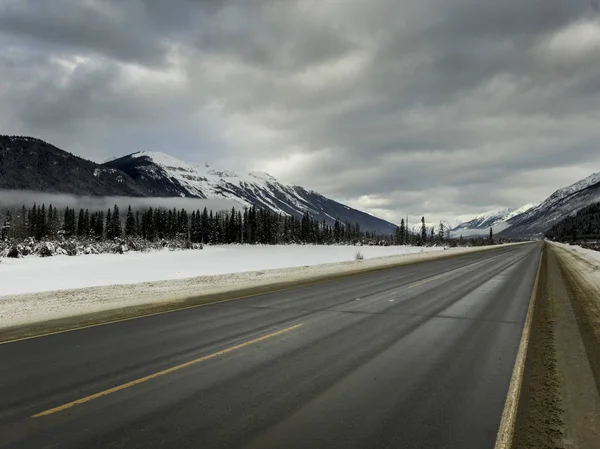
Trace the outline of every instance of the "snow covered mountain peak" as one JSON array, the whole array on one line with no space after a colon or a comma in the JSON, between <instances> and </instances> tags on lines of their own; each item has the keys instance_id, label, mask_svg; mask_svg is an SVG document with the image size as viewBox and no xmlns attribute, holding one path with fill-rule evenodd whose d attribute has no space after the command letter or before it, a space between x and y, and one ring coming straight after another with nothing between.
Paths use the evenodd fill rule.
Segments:
<instances>
[{"instance_id":1,"label":"snow covered mountain peak","mask_svg":"<svg viewBox=\"0 0 600 449\"><path fill-rule=\"evenodd\" d=\"M268 173L260 171L254 171L249 173L249 175L257 179L263 180L274 183L280 182L277 179Z\"/></svg>"},{"instance_id":2,"label":"snow covered mountain peak","mask_svg":"<svg viewBox=\"0 0 600 449\"><path fill-rule=\"evenodd\" d=\"M594 173L582 180L575 183L571 185L560 189L554 192L544 203L554 203L568 196L585 189L596 184L600 183L600 172L598 173Z\"/></svg>"},{"instance_id":3,"label":"snow covered mountain peak","mask_svg":"<svg viewBox=\"0 0 600 449\"><path fill-rule=\"evenodd\" d=\"M240 174L231 170L213 168L209 163L201 164L195 164L182 161L172 156L160 152L144 151L140 151L129 156L132 158L143 159L151 162L155 165L161 167L171 175L175 176L176 173L185 173L186 179L194 178L198 181L207 181L218 182L221 180L228 182L245 182L253 184L260 183L271 183L285 185L268 173L257 171L251 172L247 174Z\"/></svg>"},{"instance_id":4,"label":"snow covered mountain peak","mask_svg":"<svg viewBox=\"0 0 600 449\"><path fill-rule=\"evenodd\" d=\"M538 205L517 216L511 218L509 222L510 226L503 235L509 236L532 235L541 235L556 223L565 217L576 212L580 209L596 202L600 201L600 173L594 173L584 179L568 186L557 190L549 197Z\"/></svg>"},{"instance_id":5,"label":"snow covered mountain peak","mask_svg":"<svg viewBox=\"0 0 600 449\"><path fill-rule=\"evenodd\" d=\"M517 209L511 209L504 219L506 221L510 220L510 219L526 212L538 206L540 204L538 203L529 203Z\"/></svg>"},{"instance_id":6,"label":"snow covered mountain peak","mask_svg":"<svg viewBox=\"0 0 600 449\"><path fill-rule=\"evenodd\" d=\"M467 222L461 224L452 229L452 236L460 235L469 236L486 234L491 227L494 233L499 232L509 227L508 220L524 213L538 205L534 204L527 204L517 209L505 208L496 208L478 215L473 219Z\"/></svg>"},{"instance_id":7,"label":"snow covered mountain peak","mask_svg":"<svg viewBox=\"0 0 600 449\"><path fill-rule=\"evenodd\" d=\"M381 233L390 234L394 232L395 225L346 206L315 192L299 186L290 185L280 182L268 173L258 171L242 174L230 170L214 168L207 164L196 164L185 162L164 153L156 152L142 151L108 162L105 166L121 170L129 176L152 196L161 197L172 197L176 196L209 199L227 199L236 201L243 207L255 206L285 215L300 217L308 212L317 219L332 222L337 218L351 223L358 222L362 228Z\"/></svg>"}]
</instances>

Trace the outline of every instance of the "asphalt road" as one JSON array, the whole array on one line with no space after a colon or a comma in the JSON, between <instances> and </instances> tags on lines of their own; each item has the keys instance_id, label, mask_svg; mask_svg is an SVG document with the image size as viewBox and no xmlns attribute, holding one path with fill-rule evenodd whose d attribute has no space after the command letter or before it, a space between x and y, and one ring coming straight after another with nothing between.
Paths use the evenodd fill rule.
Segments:
<instances>
[{"instance_id":1,"label":"asphalt road","mask_svg":"<svg viewBox=\"0 0 600 449\"><path fill-rule=\"evenodd\" d=\"M539 260L541 244L508 247L392 269L318 285L0 345L0 447L32 449L41 448L363 448L493 448L500 421Z\"/></svg>"}]
</instances>

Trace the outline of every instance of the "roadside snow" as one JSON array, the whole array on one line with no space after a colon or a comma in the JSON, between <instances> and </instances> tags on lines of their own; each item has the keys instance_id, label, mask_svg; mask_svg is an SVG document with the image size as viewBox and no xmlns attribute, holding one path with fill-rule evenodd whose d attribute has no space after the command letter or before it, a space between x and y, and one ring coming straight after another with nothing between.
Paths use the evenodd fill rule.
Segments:
<instances>
[{"instance_id":1,"label":"roadside snow","mask_svg":"<svg viewBox=\"0 0 600 449\"><path fill-rule=\"evenodd\" d=\"M600 251L583 248L579 246L552 242L551 244L556 246L563 250L570 255L569 260L572 267L581 274L582 278L591 284L593 288L600 291Z\"/></svg>"},{"instance_id":2,"label":"roadside snow","mask_svg":"<svg viewBox=\"0 0 600 449\"><path fill-rule=\"evenodd\" d=\"M45 258L35 257L27 257L19 259L3 259L0 265L0 301L2 296L19 294L120 284L127 284L246 272L354 261L356 251L360 251L368 259L379 257L392 256L422 252L420 247L393 246L387 247L321 246L305 245L279 246L207 246L204 250L168 251L141 253L85 255L76 257L58 256ZM424 252L439 251L440 247L423 248Z\"/></svg>"},{"instance_id":3,"label":"roadside snow","mask_svg":"<svg viewBox=\"0 0 600 449\"><path fill-rule=\"evenodd\" d=\"M443 254L481 251L489 248L456 248L445 251L439 248L397 247L312 246L211 246L203 250L144 253L132 253L121 255L58 256L49 258L28 257L21 259L2 259L0 266L0 328L136 305L158 303L223 292L338 273L353 272L364 268L381 267L404 262L433 259ZM366 258L362 261L354 261L356 251L361 251Z\"/></svg>"}]
</instances>

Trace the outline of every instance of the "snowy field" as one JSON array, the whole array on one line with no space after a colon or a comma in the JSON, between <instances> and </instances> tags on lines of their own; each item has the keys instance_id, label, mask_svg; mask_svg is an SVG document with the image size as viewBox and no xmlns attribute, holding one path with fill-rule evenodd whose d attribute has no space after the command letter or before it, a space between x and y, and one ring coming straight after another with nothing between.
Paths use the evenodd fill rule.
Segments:
<instances>
[{"instance_id":1,"label":"snowy field","mask_svg":"<svg viewBox=\"0 0 600 449\"><path fill-rule=\"evenodd\" d=\"M434 259L443 255L482 251L490 247L442 249L442 248L324 246L213 246L197 251L172 251L118 255L58 256L46 258L30 257L19 259L2 259L0 266L0 328L27 324L132 306L141 306L182 300L187 298L314 278L320 276L355 272L366 269ZM356 250L363 253L365 260L354 261Z\"/></svg>"},{"instance_id":2,"label":"snowy field","mask_svg":"<svg viewBox=\"0 0 600 449\"><path fill-rule=\"evenodd\" d=\"M374 247L295 245L267 246L241 246L207 246L204 250L166 251L142 253L86 255L74 257L64 256L57 256L45 258L35 257L27 257L19 259L3 259L0 265L0 296L111 285L180 279L254 271L317 265L350 261L354 260L356 251L360 251L366 259L401 255L421 252L421 248L404 246ZM438 251L442 249L438 247L422 248L424 252Z\"/></svg>"}]
</instances>

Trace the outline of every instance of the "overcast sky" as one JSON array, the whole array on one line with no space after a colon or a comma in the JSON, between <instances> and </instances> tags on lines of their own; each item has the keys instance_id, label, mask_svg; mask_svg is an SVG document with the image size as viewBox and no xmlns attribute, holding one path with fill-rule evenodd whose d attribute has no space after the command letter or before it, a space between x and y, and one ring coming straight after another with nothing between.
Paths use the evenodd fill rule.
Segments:
<instances>
[{"instance_id":1,"label":"overcast sky","mask_svg":"<svg viewBox=\"0 0 600 449\"><path fill-rule=\"evenodd\" d=\"M240 1L145 0L0 0L0 133L38 136L78 155L99 161L141 150L161 151L191 162L204 162L235 170L263 170L288 183L298 184L396 222L403 214L425 215L429 220L466 218L495 207L518 207L525 203L540 201L559 188L600 170L600 11L595 0L302 0Z\"/></svg>"}]
</instances>

